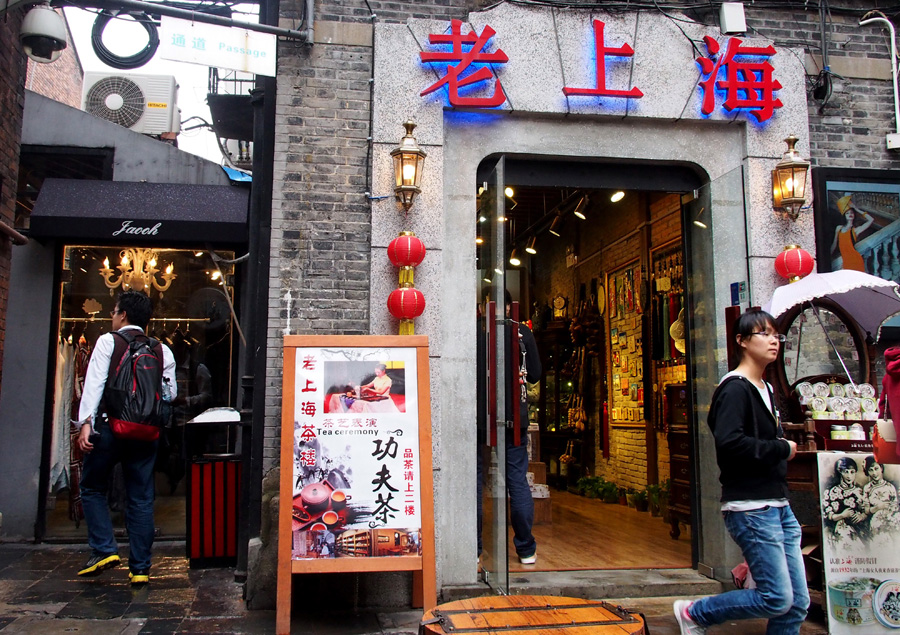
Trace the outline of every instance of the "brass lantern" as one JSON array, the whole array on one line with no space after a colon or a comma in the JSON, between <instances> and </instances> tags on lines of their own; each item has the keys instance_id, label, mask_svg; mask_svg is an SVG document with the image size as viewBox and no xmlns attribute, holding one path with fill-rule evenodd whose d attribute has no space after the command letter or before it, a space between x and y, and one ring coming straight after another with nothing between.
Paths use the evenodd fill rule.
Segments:
<instances>
[{"instance_id":1,"label":"brass lantern","mask_svg":"<svg viewBox=\"0 0 900 635\"><path fill-rule=\"evenodd\" d=\"M799 139L792 135L783 140L787 143L788 148L783 157L772 172L773 200L773 207L782 210L788 214L792 220L796 220L805 201L807 178L810 162L801 158L794 146Z\"/></svg>"},{"instance_id":2,"label":"brass lantern","mask_svg":"<svg viewBox=\"0 0 900 635\"><path fill-rule=\"evenodd\" d=\"M411 134L416 125L413 121L408 121L403 124L406 130L406 135L400 140L400 145L391 152L393 162L395 178L395 191L397 200L403 205L405 211L409 211L415 197L419 193L424 163L427 153L418 146L415 137Z\"/></svg>"}]
</instances>

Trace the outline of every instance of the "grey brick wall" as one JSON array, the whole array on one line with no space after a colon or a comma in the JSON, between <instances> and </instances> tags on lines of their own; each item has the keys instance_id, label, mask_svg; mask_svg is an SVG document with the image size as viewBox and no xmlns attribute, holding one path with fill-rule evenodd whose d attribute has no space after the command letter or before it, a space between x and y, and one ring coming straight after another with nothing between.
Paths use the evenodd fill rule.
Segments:
<instances>
[{"instance_id":1,"label":"grey brick wall","mask_svg":"<svg viewBox=\"0 0 900 635\"><path fill-rule=\"evenodd\" d=\"M0 217L0 221L10 226L14 224L18 175L19 152L24 102L24 87L26 67L26 59L19 42L19 26L24 13L19 9L0 20L0 68L4 69L0 75ZM9 287L12 243L3 237L0 241L0 368L2 368L3 345L5 334L5 321Z\"/></svg>"}]
</instances>

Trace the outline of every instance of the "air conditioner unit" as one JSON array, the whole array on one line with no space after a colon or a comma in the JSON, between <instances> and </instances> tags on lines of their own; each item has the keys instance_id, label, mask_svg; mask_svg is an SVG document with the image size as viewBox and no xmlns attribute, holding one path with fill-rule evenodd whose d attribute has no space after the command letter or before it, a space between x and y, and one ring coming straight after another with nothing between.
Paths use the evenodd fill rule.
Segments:
<instances>
[{"instance_id":1,"label":"air conditioner unit","mask_svg":"<svg viewBox=\"0 0 900 635\"><path fill-rule=\"evenodd\" d=\"M82 96L82 109L95 116L120 125L142 134L153 135L180 131L180 113L176 101L178 88L174 76L164 75L146 75L85 72Z\"/></svg>"}]
</instances>

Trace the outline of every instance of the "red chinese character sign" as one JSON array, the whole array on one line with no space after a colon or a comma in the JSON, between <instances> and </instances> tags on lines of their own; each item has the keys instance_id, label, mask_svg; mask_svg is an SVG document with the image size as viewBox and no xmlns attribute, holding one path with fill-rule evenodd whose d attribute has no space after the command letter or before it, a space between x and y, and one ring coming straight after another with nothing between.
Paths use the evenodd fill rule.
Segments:
<instances>
[{"instance_id":1,"label":"red chinese character sign","mask_svg":"<svg viewBox=\"0 0 900 635\"><path fill-rule=\"evenodd\" d=\"M416 571L414 595L427 608L435 603L434 551L427 337L410 336L289 336L285 338L281 465L281 498L279 528L278 624L289 626L291 573L313 572L388 571Z\"/></svg>"},{"instance_id":2,"label":"red chinese character sign","mask_svg":"<svg viewBox=\"0 0 900 635\"><path fill-rule=\"evenodd\" d=\"M742 41L738 38L729 38L725 53L721 53L720 45L713 37L705 36L704 41L708 49L709 57L700 58L696 60L706 78L699 82L703 95L701 111L704 115L711 115L715 107L717 90L724 93L723 107L729 111L745 109L760 122L768 120L773 114L775 109L783 106L782 102L773 94L783 86L773 77L774 69L767 60L777 52L773 46L761 47L742 46Z\"/></svg>"},{"instance_id":3,"label":"red chinese character sign","mask_svg":"<svg viewBox=\"0 0 900 635\"><path fill-rule=\"evenodd\" d=\"M640 98L644 93L636 87L626 90L615 90L606 86L606 63L607 57L631 57L635 54L633 48L626 43L618 47L607 46L604 38L605 23L599 20L594 20L593 24L596 59L596 86L588 88L563 87L563 93L567 96L595 96Z\"/></svg>"},{"instance_id":4,"label":"red chinese character sign","mask_svg":"<svg viewBox=\"0 0 900 635\"><path fill-rule=\"evenodd\" d=\"M480 35L476 35L475 30L463 35L461 20L452 20L450 34L429 34L429 42L433 45L450 45L450 51L431 52L425 51L419 53L422 62L446 65L445 74L436 82L421 92L421 96L427 95L446 85L448 90L450 104L459 107L472 107L495 108L507 100L499 79L495 76L492 69L484 64L500 64L508 62L508 58L502 50L498 49L491 54L485 50L489 41L496 32L487 24ZM482 88L489 83L494 79L494 86L492 94L486 97L465 97L459 94L461 88Z\"/></svg>"}]
</instances>

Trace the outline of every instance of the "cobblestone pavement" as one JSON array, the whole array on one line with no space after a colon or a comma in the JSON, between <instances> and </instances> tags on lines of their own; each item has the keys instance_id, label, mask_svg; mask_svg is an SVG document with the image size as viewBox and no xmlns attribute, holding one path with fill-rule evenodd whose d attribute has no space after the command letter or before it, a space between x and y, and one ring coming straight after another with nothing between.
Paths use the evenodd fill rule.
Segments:
<instances>
[{"instance_id":1,"label":"cobblestone pavement","mask_svg":"<svg viewBox=\"0 0 900 635\"><path fill-rule=\"evenodd\" d=\"M274 632L274 610L249 611L242 600L242 585L235 583L232 569L190 569L181 543L162 543L155 546L150 585L137 589L131 589L125 564L93 578L78 578L76 572L88 557L87 549L64 546L0 544L0 632L4 635L16 633L113 635L120 634L217 633L265 634ZM421 611L305 611L301 615L296 602L292 633L303 635L416 635ZM678 635L679 631L671 610L672 598L618 599L616 603L643 612L647 619L649 633L653 635ZM753 621L722 625L709 630L710 635L724 634L761 635L765 632L765 621ZM816 635L828 633L821 618L814 613L801 630L802 635Z\"/></svg>"}]
</instances>

